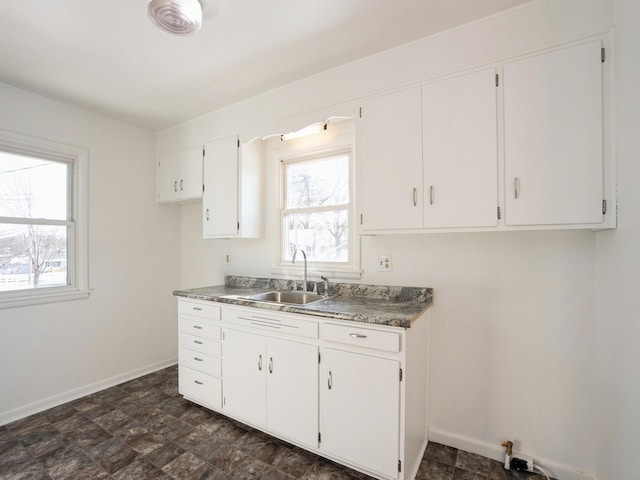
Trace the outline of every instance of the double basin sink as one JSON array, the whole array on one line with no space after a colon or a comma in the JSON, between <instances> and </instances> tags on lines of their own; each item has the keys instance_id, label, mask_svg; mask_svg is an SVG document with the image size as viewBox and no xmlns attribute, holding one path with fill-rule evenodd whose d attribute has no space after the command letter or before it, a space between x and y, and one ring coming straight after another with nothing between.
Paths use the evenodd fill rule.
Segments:
<instances>
[{"instance_id":1,"label":"double basin sink","mask_svg":"<svg viewBox=\"0 0 640 480\"><path fill-rule=\"evenodd\" d=\"M242 297L255 301L261 301L282 304L305 305L326 299L327 297L310 292L294 291L271 291Z\"/></svg>"}]
</instances>

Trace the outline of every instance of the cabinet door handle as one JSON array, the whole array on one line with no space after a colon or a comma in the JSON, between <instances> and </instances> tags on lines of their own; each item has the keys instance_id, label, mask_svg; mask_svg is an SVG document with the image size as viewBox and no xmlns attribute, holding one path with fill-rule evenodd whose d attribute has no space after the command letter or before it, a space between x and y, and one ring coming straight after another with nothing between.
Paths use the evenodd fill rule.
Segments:
<instances>
[{"instance_id":1,"label":"cabinet door handle","mask_svg":"<svg viewBox=\"0 0 640 480\"><path fill-rule=\"evenodd\" d=\"M205 214L205 217L208 222L210 219L210 211L207 207Z\"/></svg>"},{"instance_id":2,"label":"cabinet door handle","mask_svg":"<svg viewBox=\"0 0 640 480\"><path fill-rule=\"evenodd\" d=\"M430 205L433 205L434 203L434 189L433 184L431 187L430 185L429 193Z\"/></svg>"},{"instance_id":3,"label":"cabinet door handle","mask_svg":"<svg viewBox=\"0 0 640 480\"><path fill-rule=\"evenodd\" d=\"M270 374L273 373L273 361L272 357L270 357L269 362L269 372Z\"/></svg>"},{"instance_id":4,"label":"cabinet door handle","mask_svg":"<svg viewBox=\"0 0 640 480\"><path fill-rule=\"evenodd\" d=\"M201 345L204 343L202 341L194 340L193 342L196 344Z\"/></svg>"},{"instance_id":5,"label":"cabinet door handle","mask_svg":"<svg viewBox=\"0 0 640 480\"><path fill-rule=\"evenodd\" d=\"M203 362L202 361L204 360L202 359L197 357L193 357L195 361Z\"/></svg>"},{"instance_id":6,"label":"cabinet door handle","mask_svg":"<svg viewBox=\"0 0 640 480\"><path fill-rule=\"evenodd\" d=\"M350 337L355 338L367 338L367 335L355 333L351 333L350 336Z\"/></svg>"},{"instance_id":7,"label":"cabinet door handle","mask_svg":"<svg viewBox=\"0 0 640 480\"><path fill-rule=\"evenodd\" d=\"M183 179L181 179L180 182L180 191L183 191Z\"/></svg>"},{"instance_id":8,"label":"cabinet door handle","mask_svg":"<svg viewBox=\"0 0 640 480\"><path fill-rule=\"evenodd\" d=\"M200 307L193 307L193 310L200 311L202 311L202 308Z\"/></svg>"},{"instance_id":9,"label":"cabinet door handle","mask_svg":"<svg viewBox=\"0 0 640 480\"><path fill-rule=\"evenodd\" d=\"M178 180L174 181L174 192L178 193L177 192L177 181Z\"/></svg>"},{"instance_id":10,"label":"cabinet door handle","mask_svg":"<svg viewBox=\"0 0 640 480\"><path fill-rule=\"evenodd\" d=\"M413 202L414 206L417 206L417 188L413 188Z\"/></svg>"},{"instance_id":11,"label":"cabinet door handle","mask_svg":"<svg viewBox=\"0 0 640 480\"><path fill-rule=\"evenodd\" d=\"M193 328L196 329L200 330L204 328L202 326L194 325L193 324Z\"/></svg>"},{"instance_id":12,"label":"cabinet door handle","mask_svg":"<svg viewBox=\"0 0 640 480\"><path fill-rule=\"evenodd\" d=\"M258 370L261 371L262 371L262 355L259 355L258 362Z\"/></svg>"},{"instance_id":13,"label":"cabinet door handle","mask_svg":"<svg viewBox=\"0 0 640 480\"><path fill-rule=\"evenodd\" d=\"M519 177L514 177L514 198L517 199L519 198L520 192L520 181Z\"/></svg>"},{"instance_id":14,"label":"cabinet door handle","mask_svg":"<svg viewBox=\"0 0 640 480\"><path fill-rule=\"evenodd\" d=\"M199 385L203 385L203 382L196 380L194 380L194 384L195 383Z\"/></svg>"},{"instance_id":15,"label":"cabinet door handle","mask_svg":"<svg viewBox=\"0 0 640 480\"><path fill-rule=\"evenodd\" d=\"M331 390L332 388L332 373L330 370L328 373L328 389Z\"/></svg>"}]
</instances>

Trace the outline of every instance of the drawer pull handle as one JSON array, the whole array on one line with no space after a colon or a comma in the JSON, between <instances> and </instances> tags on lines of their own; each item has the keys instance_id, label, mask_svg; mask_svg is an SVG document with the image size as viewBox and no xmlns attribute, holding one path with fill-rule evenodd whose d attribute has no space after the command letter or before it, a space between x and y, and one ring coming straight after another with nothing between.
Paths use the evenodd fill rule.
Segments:
<instances>
[{"instance_id":1,"label":"drawer pull handle","mask_svg":"<svg viewBox=\"0 0 640 480\"><path fill-rule=\"evenodd\" d=\"M199 329L200 331L203 327L202 326L194 325L193 326L194 329Z\"/></svg>"},{"instance_id":2,"label":"drawer pull handle","mask_svg":"<svg viewBox=\"0 0 640 480\"><path fill-rule=\"evenodd\" d=\"M203 344L203 342L198 340L196 340L192 341L196 344L201 345Z\"/></svg>"},{"instance_id":3,"label":"drawer pull handle","mask_svg":"<svg viewBox=\"0 0 640 480\"><path fill-rule=\"evenodd\" d=\"M332 388L332 373L330 370L328 373L328 389L331 390Z\"/></svg>"},{"instance_id":4,"label":"drawer pull handle","mask_svg":"<svg viewBox=\"0 0 640 480\"><path fill-rule=\"evenodd\" d=\"M195 360L201 362L204 360L202 359L197 357L193 357L194 359Z\"/></svg>"},{"instance_id":5,"label":"drawer pull handle","mask_svg":"<svg viewBox=\"0 0 640 480\"><path fill-rule=\"evenodd\" d=\"M203 385L203 382L197 381L199 380L194 380L194 384L195 383L199 385Z\"/></svg>"},{"instance_id":6,"label":"drawer pull handle","mask_svg":"<svg viewBox=\"0 0 640 480\"><path fill-rule=\"evenodd\" d=\"M367 338L367 335L360 334L356 333L352 333L351 332L350 337L355 338Z\"/></svg>"},{"instance_id":7,"label":"drawer pull handle","mask_svg":"<svg viewBox=\"0 0 640 480\"><path fill-rule=\"evenodd\" d=\"M204 310L200 307L193 307L193 310L200 311Z\"/></svg>"},{"instance_id":8,"label":"drawer pull handle","mask_svg":"<svg viewBox=\"0 0 640 480\"><path fill-rule=\"evenodd\" d=\"M259 355L258 362L258 370L261 371L262 371L262 357L263 356Z\"/></svg>"}]
</instances>

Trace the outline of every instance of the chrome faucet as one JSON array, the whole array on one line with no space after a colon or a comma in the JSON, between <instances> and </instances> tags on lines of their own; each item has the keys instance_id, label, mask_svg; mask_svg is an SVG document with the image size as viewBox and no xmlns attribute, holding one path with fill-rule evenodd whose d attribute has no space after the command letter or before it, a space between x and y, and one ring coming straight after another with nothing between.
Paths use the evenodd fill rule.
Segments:
<instances>
[{"instance_id":1,"label":"chrome faucet","mask_svg":"<svg viewBox=\"0 0 640 480\"><path fill-rule=\"evenodd\" d=\"M323 291L324 297L328 297L329 295L329 282L328 278L322 275L321 276L321 280L322 280L324 284L324 288Z\"/></svg>"},{"instance_id":2,"label":"chrome faucet","mask_svg":"<svg viewBox=\"0 0 640 480\"><path fill-rule=\"evenodd\" d=\"M304 250L296 248L293 255L292 263L294 263L295 265L297 253L299 250L302 254L304 259L304 278L303 291L306 292L308 291L307 286L308 279L307 266L307 256Z\"/></svg>"}]
</instances>

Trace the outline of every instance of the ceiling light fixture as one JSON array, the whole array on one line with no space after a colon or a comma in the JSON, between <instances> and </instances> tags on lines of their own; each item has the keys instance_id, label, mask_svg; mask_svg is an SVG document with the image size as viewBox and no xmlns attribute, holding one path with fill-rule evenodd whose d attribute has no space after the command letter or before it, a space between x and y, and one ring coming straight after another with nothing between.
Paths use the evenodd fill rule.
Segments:
<instances>
[{"instance_id":1,"label":"ceiling light fixture","mask_svg":"<svg viewBox=\"0 0 640 480\"><path fill-rule=\"evenodd\" d=\"M186 36L195 34L200 30L202 21L202 8L200 0L149 0L147 7L147 12L148 16L153 23L161 29L170 34L181 36Z\"/></svg>"}]
</instances>

